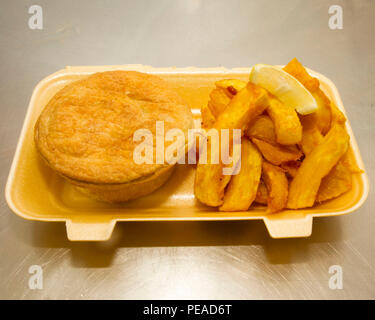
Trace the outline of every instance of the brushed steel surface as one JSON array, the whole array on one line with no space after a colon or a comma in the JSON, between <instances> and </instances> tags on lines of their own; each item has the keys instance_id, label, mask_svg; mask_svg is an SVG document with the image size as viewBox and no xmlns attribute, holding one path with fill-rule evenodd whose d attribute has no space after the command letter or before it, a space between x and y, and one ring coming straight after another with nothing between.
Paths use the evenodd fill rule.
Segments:
<instances>
[{"instance_id":1,"label":"brushed steel surface","mask_svg":"<svg viewBox=\"0 0 375 320\"><path fill-rule=\"evenodd\" d=\"M37 1L44 11L44 30L28 29L28 9L34 2L5 0L0 3L0 185L4 188L26 110L34 86L44 77L68 65L148 64L153 66L244 67L257 63L284 64L295 56L307 66L329 77L338 88L360 148L370 181L370 195L361 210L347 216L315 219L311 238L275 240L270 238L262 222L252 221L230 222L188 222L118 223L110 241L102 243L74 243L67 241L64 224L26 221L12 214L2 195L0 202L0 299L124 299L131 298L284 299L345 299L375 299L375 239L374 192L371 187L375 173L374 123L375 119L375 44L373 40L375 8L375 2L370 0L348 1L293 0L283 1L99 1ZM344 30L330 30L328 26L328 7L333 4L342 5L344 14ZM330 275L327 271L331 265L340 265L343 270L343 290L331 290L328 285ZM30 265L40 265L43 269L44 281L42 290L29 290Z\"/></svg>"}]
</instances>

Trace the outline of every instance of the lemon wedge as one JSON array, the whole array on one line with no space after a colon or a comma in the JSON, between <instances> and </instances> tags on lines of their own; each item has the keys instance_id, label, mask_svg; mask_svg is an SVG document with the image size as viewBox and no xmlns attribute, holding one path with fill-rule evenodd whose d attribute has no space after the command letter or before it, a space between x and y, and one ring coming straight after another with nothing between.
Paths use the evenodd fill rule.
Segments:
<instances>
[{"instance_id":1,"label":"lemon wedge","mask_svg":"<svg viewBox=\"0 0 375 320\"><path fill-rule=\"evenodd\" d=\"M275 66L262 64L257 64L253 66L250 75L250 82L251 82L262 87L268 91L282 102L287 105L294 108L299 114L306 115L314 112L318 109L317 103L311 93L295 78L280 68Z\"/></svg>"}]
</instances>

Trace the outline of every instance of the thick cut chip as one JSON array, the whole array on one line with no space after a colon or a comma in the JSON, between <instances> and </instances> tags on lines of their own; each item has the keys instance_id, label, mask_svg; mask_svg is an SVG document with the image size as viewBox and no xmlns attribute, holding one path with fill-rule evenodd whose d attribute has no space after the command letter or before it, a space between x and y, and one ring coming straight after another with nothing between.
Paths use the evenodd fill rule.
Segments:
<instances>
[{"instance_id":1,"label":"thick cut chip","mask_svg":"<svg viewBox=\"0 0 375 320\"><path fill-rule=\"evenodd\" d=\"M216 120L215 116L212 113L208 105L203 105L201 108L202 126L204 128L210 128L212 127Z\"/></svg>"},{"instance_id":2,"label":"thick cut chip","mask_svg":"<svg viewBox=\"0 0 375 320\"><path fill-rule=\"evenodd\" d=\"M321 202L334 198L346 192L351 188L352 180L351 173L361 172L352 156L352 152L349 149L341 158L335 167L330 172L327 176L323 178L318 192L316 201ZM303 137L300 146L303 151L307 156L314 148L322 142L323 136L316 125L316 118L313 114L300 118L303 125ZM332 109L332 123L344 124L346 120L345 117L339 109L335 110L338 107L334 106Z\"/></svg>"},{"instance_id":3,"label":"thick cut chip","mask_svg":"<svg viewBox=\"0 0 375 320\"><path fill-rule=\"evenodd\" d=\"M227 106L230 102L231 98L226 94L225 89L220 88L216 88L211 91L210 95L210 99L208 105L214 117L218 117L219 114L222 113Z\"/></svg>"},{"instance_id":4,"label":"thick cut chip","mask_svg":"<svg viewBox=\"0 0 375 320\"><path fill-rule=\"evenodd\" d=\"M332 116L332 126L334 123L343 124L346 122L346 118L342 111L337 107L335 103L331 102L330 105Z\"/></svg>"},{"instance_id":5,"label":"thick cut chip","mask_svg":"<svg viewBox=\"0 0 375 320\"><path fill-rule=\"evenodd\" d=\"M265 90L250 83L247 87L236 94L227 107L218 117L213 127L217 129L243 129L252 120L264 111L267 106L267 94ZM195 195L199 201L210 206L219 206L223 203L224 189L229 181L230 176L224 176L222 170L224 165L220 162L217 164L211 162L211 154L210 139L208 139L207 148L207 164L201 162L201 156L197 166L195 181ZM217 156L220 152L219 148L214 148Z\"/></svg>"},{"instance_id":6,"label":"thick cut chip","mask_svg":"<svg viewBox=\"0 0 375 320\"><path fill-rule=\"evenodd\" d=\"M218 129L226 128L231 129L242 129L246 128L248 124L252 122L256 117L263 113L267 106L268 102L267 96L267 92L262 88L251 83L248 83L245 89L242 90L235 95L225 110L217 117L217 121L215 122L214 127Z\"/></svg>"},{"instance_id":7,"label":"thick cut chip","mask_svg":"<svg viewBox=\"0 0 375 320\"><path fill-rule=\"evenodd\" d=\"M268 196L268 192L265 184L263 180L261 179L259 183L259 184L255 200L253 200L257 203L262 204L267 204Z\"/></svg>"},{"instance_id":8,"label":"thick cut chip","mask_svg":"<svg viewBox=\"0 0 375 320\"><path fill-rule=\"evenodd\" d=\"M322 180L337 163L342 156L347 151L349 143L349 136L345 130L344 126L335 124L330 130L319 145L314 148L306 157L303 161L301 166L298 170L296 175L290 185L288 203L288 208L295 209L309 207L313 206Z\"/></svg>"},{"instance_id":9,"label":"thick cut chip","mask_svg":"<svg viewBox=\"0 0 375 320\"><path fill-rule=\"evenodd\" d=\"M219 88L221 88L227 90L228 93L233 96L244 88L245 88L247 83L244 81L236 79L224 79L216 82L215 85Z\"/></svg>"},{"instance_id":10,"label":"thick cut chip","mask_svg":"<svg viewBox=\"0 0 375 320\"><path fill-rule=\"evenodd\" d=\"M269 101L269 107L267 108L267 112L272 120L273 121L276 134L276 139L278 143L285 145L291 145L296 144L300 142L302 138L302 126L299 119L298 115L294 109L284 104L275 98L270 96Z\"/></svg>"},{"instance_id":11,"label":"thick cut chip","mask_svg":"<svg viewBox=\"0 0 375 320\"><path fill-rule=\"evenodd\" d=\"M211 136L207 136L207 149L203 151L201 149L195 177L195 195L201 202L210 206L218 206L222 204L224 195L224 190L230 180L231 175L223 175L223 169L224 165L219 161L216 162L215 159L219 159L220 152L219 143L218 143L211 148L212 140ZM206 157L203 157L202 153L206 152Z\"/></svg>"},{"instance_id":12,"label":"thick cut chip","mask_svg":"<svg viewBox=\"0 0 375 320\"><path fill-rule=\"evenodd\" d=\"M345 153L341 158L335 167L330 172L327 176L323 178L318 192L316 201L321 202L334 198L344 193L350 189L352 184L352 180L351 173L357 173L362 172L358 167L350 149ZM300 146L302 150L307 156L316 146L322 142L323 136L316 125L317 117L313 114L301 118L301 122L303 125L303 137ZM346 119L343 113L332 103L332 125L337 124L345 124Z\"/></svg>"},{"instance_id":13,"label":"thick cut chip","mask_svg":"<svg viewBox=\"0 0 375 320\"><path fill-rule=\"evenodd\" d=\"M331 112L330 101L324 93L320 88L320 84L319 80L309 75L309 74L302 64L295 58L282 69L290 74L306 87L311 93L315 99L318 107L315 113L316 117L318 118L317 125L322 134L326 134L331 126Z\"/></svg>"},{"instance_id":14,"label":"thick cut chip","mask_svg":"<svg viewBox=\"0 0 375 320\"><path fill-rule=\"evenodd\" d=\"M229 184L225 192L223 205L218 209L221 211L246 211L255 199L261 175L262 167L262 157L257 148L246 138L242 140L241 151L241 167L239 173L232 176Z\"/></svg>"},{"instance_id":15,"label":"thick cut chip","mask_svg":"<svg viewBox=\"0 0 375 320\"><path fill-rule=\"evenodd\" d=\"M284 163L279 166L286 172L287 176L294 178L297 173L299 166L300 168L301 162L302 161L291 161Z\"/></svg>"},{"instance_id":16,"label":"thick cut chip","mask_svg":"<svg viewBox=\"0 0 375 320\"><path fill-rule=\"evenodd\" d=\"M282 169L267 162L263 162L262 167L262 177L266 185L268 193L268 198L267 202L268 206L268 211L272 213L277 212L281 210L286 207L287 202L288 198L288 181L286 176Z\"/></svg>"},{"instance_id":17,"label":"thick cut chip","mask_svg":"<svg viewBox=\"0 0 375 320\"><path fill-rule=\"evenodd\" d=\"M351 173L362 173L365 172L361 169L359 167L357 163L354 155L352 149L349 148L348 150L343 156L340 161Z\"/></svg>"},{"instance_id":18,"label":"thick cut chip","mask_svg":"<svg viewBox=\"0 0 375 320\"><path fill-rule=\"evenodd\" d=\"M255 119L253 123L248 127L246 131L246 135L250 138L255 138L271 143L276 143L276 135L274 125L271 119L268 115L261 115L256 119Z\"/></svg>"},{"instance_id":19,"label":"thick cut chip","mask_svg":"<svg viewBox=\"0 0 375 320\"><path fill-rule=\"evenodd\" d=\"M322 134L325 135L329 130L331 126L331 102L320 88L318 88L315 92L311 92L316 101L318 106L318 108L316 111L316 116L318 120L317 125Z\"/></svg>"},{"instance_id":20,"label":"thick cut chip","mask_svg":"<svg viewBox=\"0 0 375 320\"><path fill-rule=\"evenodd\" d=\"M316 122L317 122L317 118L315 114L310 114L312 115L301 116L301 121L303 128L302 139L299 145L301 149L305 155L309 154L314 148L322 142L323 138L323 136L321 132L318 128Z\"/></svg>"},{"instance_id":21,"label":"thick cut chip","mask_svg":"<svg viewBox=\"0 0 375 320\"><path fill-rule=\"evenodd\" d=\"M328 175L323 178L317 195L316 201L321 202L337 197L351 189L352 183L352 175L349 169L342 164L341 160L328 174Z\"/></svg>"},{"instance_id":22,"label":"thick cut chip","mask_svg":"<svg viewBox=\"0 0 375 320\"><path fill-rule=\"evenodd\" d=\"M254 138L252 138L253 143L258 147L265 159L272 163L272 164L279 165L286 162L299 160L303 156L302 152L298 150L295 146L284 146L273 144Z\"/></svg>"},{"instance_id":23,"label":"thick cut chip","mask_svg":"<svg viewBox=\"0 0 375 320\"><path fill-rule=\"evenodd\" d=\"M352 173L361 173L363 172L358 166L355 160L352 150L349 147L346 152L341 158L335 167L330 171L328 175L323 178L319 189L316 201L319 202L325 201L337 197L351 189L352 185Z\"/></svg>"},{"instance_id":24,"label":"thick cut chip","mask_svg":"<svg viewBox=\"0 0 375 320\"><path fill-rule=\"evenodd\" d=\"M320 84L318 79L310 76L306 69L303 66L296 58L294 58L282 69L293 76L305 86L310 92L314 92L319 88Z\"/></svg>"}]
</instances>

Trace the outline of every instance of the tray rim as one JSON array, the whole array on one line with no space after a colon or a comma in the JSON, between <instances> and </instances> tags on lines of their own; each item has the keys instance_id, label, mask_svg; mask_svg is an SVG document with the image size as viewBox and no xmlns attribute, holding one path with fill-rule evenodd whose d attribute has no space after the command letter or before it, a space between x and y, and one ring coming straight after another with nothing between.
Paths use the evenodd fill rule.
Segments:
<instances>
[{"instance_id":1,"label":"tray rim","mask_svg":"<svg viewBox=\"0 0 375 320\"><path fill-rule=\"evenodd\" d=\"M72 219L61 217L50 217L46 218L31 216L26 212L19 210L12 199L11 192L14 181L15 172L19 163L22 148L27 130L28 124L33 111L34 102L40 90L49 82L63 76L68 73L80 73L81 75L110 70L131 70L156 74L191 74L195 75L204 74L237 74L241 75L250 73L251 67L232 68L218 67L209 68L201 67L171 67L161 68L137 64L128 64L124 65L92 66L68 66L53 73L47 76L36 85L33 91L18 140L16 149L11 166L5 189L5 197L9 207L16 214L24 219L38 221L53 221L57 222L65 221L67 226L68 237L71 241L76 239L69 237L69 226L75 230L75 224ZM206 221L251 220L263 220L271 236L275 238L284 238L289 237L288 235L277 236L277 232L272 232L271 230L276 221L278 223L295 222L303 219L307 221L304 225L311 225L302 235L289 235L292 237L307 236L311 235L312 221L313 217L322 217L343 215L350 213L359 209L367 199L369 192L369 181L361 155L360 151L340 96L335 84L327 77L309 68L306 68L309 73L325 83L330 88L339 108L345 115L347 119L346 124L346 128L350 136L350 144L357 162L360 167L364 172L360 174L363 186L363 192L359 200L351 207L337 212L315 213L306 213L304 218L290 219L287 220L277 219L277 216L241 216L185 217L119 218L109 219L104 222L92 223L94 222L85 222L86 225L99 225L104 223L106 226L105 236L98 240L105 240L109 238L116 222L125 221ZM78 222L77 225L82 224Z\"/></svg>"}]
</instances>

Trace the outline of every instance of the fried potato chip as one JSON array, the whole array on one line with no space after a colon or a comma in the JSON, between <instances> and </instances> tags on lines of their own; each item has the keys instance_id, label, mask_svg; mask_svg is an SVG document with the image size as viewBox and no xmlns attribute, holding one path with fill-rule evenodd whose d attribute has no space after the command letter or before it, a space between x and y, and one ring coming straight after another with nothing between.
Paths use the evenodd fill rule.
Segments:
<instances>
[{"instance_id":1,"label":"fried potato chip","mask_svg":"<svg viewBox=\"0 0 375 320\"><path fill-rule=\"evenodd\" d=\"M236 94L224 111L219 115L213 127L217 129L242 129L253 119L263 112L267 106L267 95L266 90L251 84ZM219 206L223 203L224 189L229 181L230 176L224 176L222 172L223 166L221 162L217 164L211 163L211 140L209 137L207 145L207 164L203 163L200 158L197 167L195 179L195 195L200 202L212 206ZM220 154L220 148L213 148L216 156Z\"/></svg>"},{"instance_id":2,"label":"fried potato chip","mask_svg":"<svg viewBox=\"0 0 375 320\"><path fill-rule=\"evenodd\" d=\"M251 138L252 142L256 145L261 152L264 158L273 164L278 165L286 162L299 160L303 156L302 152L298 150L295 146L283 146L275 144L271 144L267 142L255 138Z\"/></svg>"},{"instance_id":3,"label":"fried potato chip","mask_svg":"<svg viewBox=\"0 0 375 320\"><path fill-rule=\"evenodd\" d=\"M344 124L346 122L346 118L342 111L332 102L331 101L330 105L332 116L332 124L336 123L340 124Z\"/></svg>"},{"instance_id":4,"label":"fried potato chip","mask_svg":"<svg viewBox=\"0 0 375 320\"><path fill-rule=\"evenodd\" d=\"M252 124L247 128L245 134L250 138L255 138L271 143L276 143L276 135L273 122L272 122L271 118L267 115L260 115L260 116L256 118Z\"/></svg>"},{"instance_id":5,"label":"fried potato chip","mask_svg":"<svg viewBox=\"0 0 375 320\"><path fill-rule=\"evenodd\" d=\"M349 143L349 137L343 125L335 124L330 130L319 145L314 148L306 157L303 161L295 176L290 184L288 202L288 208L295 209L309 207L313 206L322 180L331 170L337 163L345 152L347 151Z\"/></svg>"},{"instance_id":6,"label":"fried potato chip","mask_svg":"<svg viewBox=\"0 0 375 320\"><path fill-rule=\"evenodd\" d=\"M319 87L315 92L311 92L316 101L318 106L318 108L316 111L316 116L318 120L317 125L322 134L325 135L329 130L331 126L331 110L330 101L324 93Z\"/></svg>"},{"instance_id":7,"label":"fried potato chip","mask_svg":"<svg viewBox=\"0 0 375 320\"><path fill-rule=\"evenodd\" d=\"M218 116L216 121L214 127L218 129L226 128L231 129L245 129L247 125L253 121L256 117L263 113L266 108L268 104L267 96L267 92L262 88L251 83L248 83L245 89L242 90L235 95L225 110Z\"/></svg>"},{"instance_id":8,"label":"fried potato chip","mask_svg":"<svg viewBox=\"0 0 375 320\"><path fill-rule=\"evenodd\" d=\"M220 88L216 88L211 91L210 95L210 99L208 105L211 111L215 118L217 118L224 110L230 102L231 98L226 94L225 89Z\"/></svg>"},{"instance_id":9,"label":"fried potato chip","mask_svg":"<svg viewBox=\"0 0 375 320\"><path fill-rule=\"evenodd\" d=\"M256 197L258 186L260 180L262 168L262 157L257 149L247 138L242 139L241 152L241 167L239 172L237 175L233 175L225 192L223 205L218 209L221 211L246 211L250 206Z\"/></svg>"},{"instance_id":10,"label":"fried potato chip","mask_svg":"<svg viewBox=\"0 0 375 320\"><path fill-rule=\"evenodd\" d=\"M231 176L229 175L223 175L222 171L224 166L220 161L216 162L215 159L219 159L220 149L218 145L211 147L213 141L209 135L207 138L207 145L206 154L205 162L202 161L203 157L201 152L196 170L194 190L195 195L200 202L212 206L218 206L222 204L224 195L224 190L230 180Z\"/></svg>"},{"instance_id":11,"label":"fried potato chip","mask_svg":"<svg viewBox=\"0 0 375 320\"><path fill-rule=\"evenodd\" d=\"M216 120L215 116L212 113L208 105L203 105L201 108L202 126L204 128L211 128L215 122Z\"/></svg>"},{"instance_id":12,"label":"fried potato chip","mask_svg":"<svg viewBox=\"0 0 375 320\"><path fill-rule=\"evenodd\" d=\"M317 120L317 118L315 114L309 114L311 115L301 116L300 119L302 124L303 130L302 135L302 139L299 145L302 151L305 155L309 154L314 148L322 142L323 138L323 136L321 132L318 128L316 124Z\"/></svg>"},{"instance_id":13,"label":"fried potato chip","mask_svg":"<svg viewBox=\"0 0 375 320\"><path fill-rule=\"evenodd\" d=\"M268 193L268 197L267 201L268 207L268 212L272 213L277 212L281 210L286 207L288 196L288 181L285 174L282 169L267 162L263 162L262 167L262 178L265 182Z\"/></svg>"},{"instance_id":14,"label":"fried potato chip","mask_svg":"<svg viewBox=\"0 0 375 320\"><path fill-rule=\"evenodd\" d=\"M330 101L324 93L320 88L320 84L319 80L309 75L309 74L302 64L295 58L294 58L282 69L293 76L307 88L311 93L317 102L318 108L315 113L316 117L318 118L317 125L319 129L323 135L327 133L331 126L331 110Z\"/></svg>"},{"instance_id":15,"label":"fried potato chip","mask_svg":"<svg viewBox=\"0 0 375 320\"><path fill-rule=\"evenodd\" d=\"M290 162L282 163L280 166L284 171L287 175L288 176L292 178L296 176L299 166L300 168L301 162L302 161L288 161Z\"/></svg>"},{"instance_id":16,"label":"fried potato chip","mask_svg":"<svg viewBox=\"0 0 375 320\"><path fill-rule=\"evenodd\" d=\"M201 110L202 122L202 126L206 128L211 128L215 121L218 115L224 110L231 100L235 94L247 86L245 81L234 79L225 79L215 82L217 88L213 89L210 94L210 99L208 105L202 106Z\"/></svg>"},{"instance_id":17,"label":"fried potato chip","mask_svg":"<svg viewBox=\"0 0 375 320\"><path fill-rule=\"evenodd\" d=\"M321 202L334 198L346 192L351 188L352 180L351 173L357 173L362 172L358 167L353 156L352 151L348 149L344 155L341 158L337 164L330 172L327 176L323 178L318 192L316 201ZM301 117L301 121L303 125L303 138L301 144L300 143L301 148L306 155L312 151L316 146L322 142L323 136L318 129L316 125L316 118L313 114L305 117ZM342 112L333 104L331 104L332 108L332 124L345 124L346 119Z\"/></svg>"},{"instance_id":18,"label":"fried potato chip","mask_svg":"<svg viewBox=\"0 0 375 320\"><path fill-rule=\"evenodd\" d=\"M297 113L294 108L287 106L277 99L273 97L269 97L269 107L267 108L267 112L270 117L273 121L276 134L276 139L279 144L287 145L291 145L296 144L300 142L302 138L302 126L299 119Z\"/></svg>"},{"instance_id":19,"label":"fried potato chip","mask_svg":"<svg viewBox=\"0 0 375 320\"><path fill-rule=\"evenodd\" d=\"M352 173L362 173L365 172L361 169L359 167L357 163L354 155L352 149L348 149L348 150L343 156L340 160L345 167Z\"/></svg>"},{"instance_id":20,"label":"fried potato chip","mask_svg":"<svg viewBox=\"0 0 375 320\"><path fill-rule=\"evenodd\" d=\"M352 173L364 173L358 166L355 160L352 150L348 149L344 155L341 158L337 164L330 172L327 176L323 178L319 189L316 201L319 202L325 201L337 197L351 189L352 185Z\"/></svg>"},{"instance_id":21,"label":"fried potato chip","mask_svg":"<svg viewBox=\"0 0 375 320\"><path fill-rule=\"evenodd\" d=\"M282 69L293 76L307 88L310 92L314 92L318 89L320 85L319 80L313 77L311 77L307 71L299 61L295 58L294 58Z\"/></svg>"},{"instance_id":22,"label":"fried potato chip","mask_svg":"<svg viewBox=\"0 0 375 320\"><path fill-rule=\"evenodd\" d=\"M352 175L349 169L345 167L341 161L328 173L328 175L323 178L320 185L316 199L317 202L321 202L337 197L351 189L352 185Z\"/></svg>"},{"instance_id":23,"label":"fried potato chip","mask_svg":"<svg viewBox=\"0 0 375 320\"><path fill-rule=\"evenodd\" d=\"M268 192L265 184L263 180L261 179L259 183L257 192L256 197L254 201L259 204L263 204L265 205L267 204L268 196Z\"/></svg>"},{"instance_id":24,"label":"fried potato chip","mask_svg":"<svg viewBox=\"0 0 375 320\"><path fill-rule=\"evenodd\" d=\"M325 201L336 197L348 191L351 187L352 180L351 173L357 172L361 172L361 171L356 164L355 160L350 156L353 153L348 149L328 175L323 178L318 192L316 201L319 202ZM301 121L303 125L303 137L300 145L302 150L307 156L316 146L322 142L323 136L316 125L316 118L313 114L305 117L301 117ZM344 115L339 109L335 110L336 106L333 106L332 111L332 123L344 124L346 120Z\"/></svg>"},{"instance_id":25,"label":"fried potato chip","mask_svg":"<svg viewBox=\"0 0 375 320\"><path fill-rule=\"evenodd\" d=\"M216 82L215 85L219 88L221 88L227 90L229 94L233 96L234 95L236 94L244 88L246 87L247 83L244 81L236 79L224 79Z\"/></svg>"}]
</instances>

